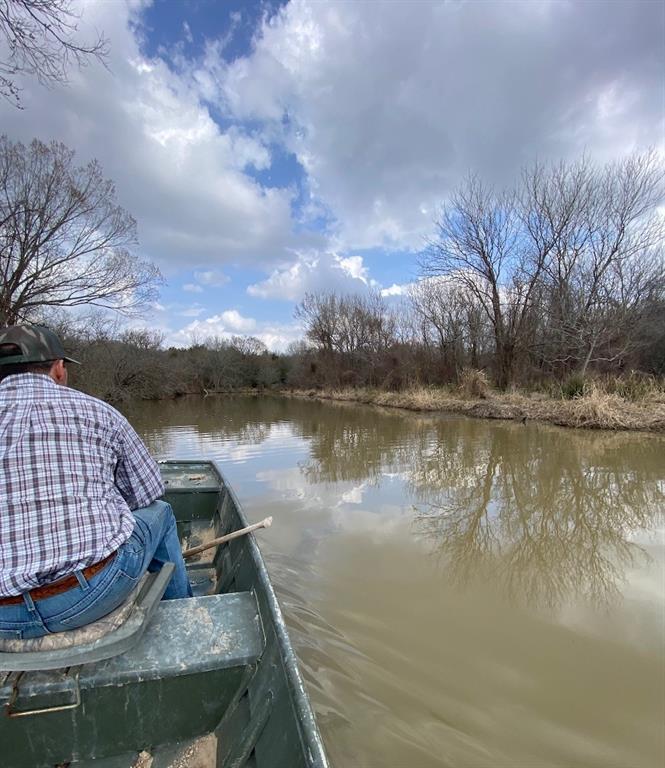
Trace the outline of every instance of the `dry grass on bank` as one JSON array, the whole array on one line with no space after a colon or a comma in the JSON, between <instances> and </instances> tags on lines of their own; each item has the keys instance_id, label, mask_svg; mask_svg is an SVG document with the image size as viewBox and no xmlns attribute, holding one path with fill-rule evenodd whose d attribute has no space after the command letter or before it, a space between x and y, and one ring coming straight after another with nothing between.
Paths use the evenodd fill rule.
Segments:
<instances>
[{"instance_id":1,"label":"dry grass on bank","mask_svg":"<svg viewBox=\"0 0 665 768\"><path fill-rule=\"evenodd\" d=\"M499 393L476 382L468 386L462 381L460 391L429 387L413 388L400 392L392 392L375 389L352 388L319 390L291 390L284 393L295 396L354 402L419 411L456 413L481 418L512 420L538 420L562 426L597 429L665 432L665 397L656 393L638 401L629 400L613 393L607 393L599 386L590 386L581 396L570 399L552 397L539 393Z\"/></svg>"}]
</instances>

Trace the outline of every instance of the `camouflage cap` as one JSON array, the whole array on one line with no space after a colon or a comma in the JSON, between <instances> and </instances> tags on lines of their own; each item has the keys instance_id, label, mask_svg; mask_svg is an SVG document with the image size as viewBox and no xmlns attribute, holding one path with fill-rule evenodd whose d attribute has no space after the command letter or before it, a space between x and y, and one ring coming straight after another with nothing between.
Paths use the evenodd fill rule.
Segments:
<instances>
[{"instance_id":1,"label":"camouflage cap","mask_svg":"<svg viewBox=\"0 0 665 768\"><path fill-rule=\"evenodd\" d=\"M5 365L28 363L48 362L60 359L73 363L79 362L66 356L61 341L54 332L43 326L29 325L16 325L0 327L0 366Z\"/></svg>"}]
</instances>

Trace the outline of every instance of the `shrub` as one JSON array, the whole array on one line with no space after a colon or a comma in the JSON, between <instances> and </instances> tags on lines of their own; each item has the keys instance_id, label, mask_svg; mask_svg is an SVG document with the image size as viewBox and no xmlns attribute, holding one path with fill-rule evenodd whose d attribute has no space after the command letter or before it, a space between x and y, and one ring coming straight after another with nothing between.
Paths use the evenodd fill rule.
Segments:
<instances>
[{"instance_id":1,"label":"shrub","mask_svg":"<svg viewBox=\"0 0 665 768\"><path fill-rule=\"evenodd\" d=\"M485 371L469 368L464 368L460 374L458 381L458 389L464 396L472 398L486 399L489 393L490 385Z\"/></svg>"},{"instance_id":2,"label":"shrub","mask_svg":"<svg viewBox=\"0 0 665 768\"><path fill-rule=\"evenodd\" d=\"M579 374L572 374L560 384L560 389L561 397L564 399L573 399L582 397L588 392L588 384L584 377Z\"/></svg>"},{"instance_id":3,"label":"shrub","mask_svg":"<svg viewBox=\"0 0 665 768\"><path fill-rule=\"evenodd\" d=\"M609 394L615 394L624 399L634 401L638 401L646 399L656 395L662 394L663 388L662 384L654 376L635 371L631 371L628 375L607 379L604 383L604 389Z\"/></svg>"}]
</instances>

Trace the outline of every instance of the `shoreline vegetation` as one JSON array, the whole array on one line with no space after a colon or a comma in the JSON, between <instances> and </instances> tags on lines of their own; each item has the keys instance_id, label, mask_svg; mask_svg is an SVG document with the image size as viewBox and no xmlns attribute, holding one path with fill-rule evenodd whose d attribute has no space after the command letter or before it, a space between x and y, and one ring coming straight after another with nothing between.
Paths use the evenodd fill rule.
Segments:
<instances>
[{"instance_id":1,"label":"shoreline vegetation","mask_svg":"<svg viewBox=\"0 0 665 768\"><path fill-rule=\"evenodd\" d=\"M394 392L368 388L354 388L314 390L287 389L269 393L292 397L351 402L420 412L447 413L487 419L543 422L570 428L641 431L665 433L665 394L652 396L636 402L603 391L594 386L586 393L568 400L552 397L542 393L514 392L507 393L491 392L481 396L451 391L445 388L416 387L400 392Z\"/></svg>"},{"instance_id":2,"label":"shoreline vegetation","mask_svg":"<svg viewBox=\"0 0 665 768\"><path fill-rule=\"evenodd\" d=\"M463 367L452 381L419 381L418 368L424 366L416 351L392 369L393 377L377 376L387 356L379 356L364 367L373 374L362 377L363 368L350 366L348 356L326 354L314 349L300 348L280 355L269 352L261 342L251 337L236 337L231 340L210 340L186 349L163 349L161 337L148 331L129 331L118 337L109 331L86 337L70 328L60 329L67 350L83 364L72 368L72 386L116 405L138 400L168 400L181 396L239 394L271 395L358 403L421 412L458 414L477 418L540 422L575 428L665 433L665 376L634 370L618 374L593 372L584 377L573 374L560 381L552 377L502 390L495 386L486 370ZM362 380L349 384L350 372Z\"/></svg>"}]
</instances>

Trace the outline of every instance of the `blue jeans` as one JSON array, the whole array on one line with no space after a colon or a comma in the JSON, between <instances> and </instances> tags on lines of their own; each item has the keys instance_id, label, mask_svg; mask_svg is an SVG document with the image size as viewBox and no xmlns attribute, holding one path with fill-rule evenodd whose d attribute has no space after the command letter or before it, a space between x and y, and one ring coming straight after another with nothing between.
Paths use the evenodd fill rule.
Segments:
<instances>
[{"instance_id":1,"label":"blue jeans","mask_svg":"<svg viewBox=\"0 0 665 768\"><path fill-rule=\"evenodd\" d=\"M174 574L167 587L163 599L185 598L192 595L183 560L174 516L170 505L162 501L155 501L149 506L133 512L136 522L130 538L118 548L115 558L88 581L79 570L75 575L80 585L55 596L35 601L26 593L21 604L0 605L0 637L23 639L34 638L87 625L106 615L123 603L145 572L159 570L164 562L173 562L176 566Z\"/></svg>"}]
</instances>

